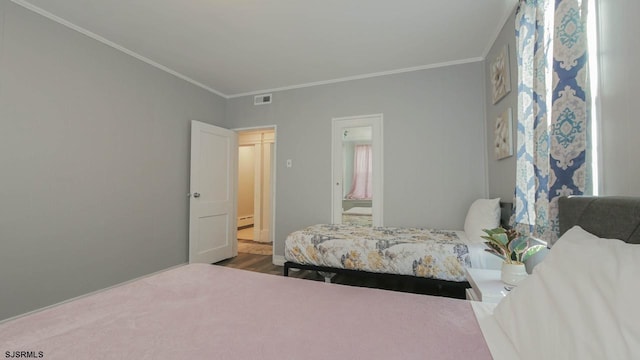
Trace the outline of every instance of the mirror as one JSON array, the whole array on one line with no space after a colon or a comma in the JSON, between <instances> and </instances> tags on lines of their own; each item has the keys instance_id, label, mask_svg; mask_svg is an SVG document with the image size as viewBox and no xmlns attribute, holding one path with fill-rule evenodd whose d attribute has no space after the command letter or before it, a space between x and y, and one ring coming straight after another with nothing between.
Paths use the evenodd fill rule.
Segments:
<instances>
[{"instance_id":1,"label":"mirror","mask_svg":"<svg viewBox=\"0 0 640 360\"><path fill-rule=\"evenodd\" d=\"M342 139L342 162L343 166L342 179L342 224L348 224L365 225L372 226L373 174L373 158L372 139L373 129L370 125L361 127L353 127L343 128Z\"/></svg>"}]
</instances>

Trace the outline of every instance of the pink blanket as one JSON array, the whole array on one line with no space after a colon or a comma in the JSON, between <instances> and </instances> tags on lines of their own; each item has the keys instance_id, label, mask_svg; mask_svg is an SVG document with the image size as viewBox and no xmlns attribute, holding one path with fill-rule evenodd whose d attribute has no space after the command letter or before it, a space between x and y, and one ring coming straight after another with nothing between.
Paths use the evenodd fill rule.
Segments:
<instances>
[{"instance_id":1,"label":"pink blanket","mask_svg":"<svg viewBox=\"0 0 640 360\"><path fill-rule=\"evenodd\" d=\"M41 351L44 359L351 359L492 359L469 303L461 300L345 286L262 274L210 265L187 265L17 319L0 325L0 353L4 356L22 351L32 351L37 356Z\"/></svg>"}]
</instances>

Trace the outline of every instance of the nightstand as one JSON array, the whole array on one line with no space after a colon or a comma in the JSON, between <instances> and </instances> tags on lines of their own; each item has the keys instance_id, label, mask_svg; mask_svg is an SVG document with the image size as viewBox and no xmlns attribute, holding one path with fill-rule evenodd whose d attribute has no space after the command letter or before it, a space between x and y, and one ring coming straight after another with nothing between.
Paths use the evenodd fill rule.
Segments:
<instances>
[{"instance_id":1,"label":"nightstand","mask_svg":"<svg viewBox=\"0 0 640 360\"><path fill-rule=\"evenodd\" d=\"M509 292L505 289L505 285L501 280L501 270L496 270L482 269L466 268L465 273L467 280L472 287L466 289L466 296L467 300L471 300L492 303L499 303Z\"/></svg>"}]
</instances>

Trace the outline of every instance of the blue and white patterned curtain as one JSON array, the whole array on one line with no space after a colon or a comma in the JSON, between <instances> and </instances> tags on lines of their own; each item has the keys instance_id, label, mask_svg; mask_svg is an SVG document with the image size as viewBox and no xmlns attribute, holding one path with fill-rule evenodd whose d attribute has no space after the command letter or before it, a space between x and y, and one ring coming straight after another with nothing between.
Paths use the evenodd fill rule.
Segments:
<instances>
[{"instance_id":1,"label":"blue and white patterned curtain","mask_svg":"<svg viewBox=\"0 0 640 360\"><path fill-rule=\"evenodd\" d=\"M590 124L589 118L586 16L587 0L521 0L516 20L518 75L518 107L517 168L515 202L515 228L521 232L552 242L557 239L558 229L557 201L560 196L579 195L591 190L587 185L590 174L590 165L586 155L591 147L588 143Z\"/></svg>"}]
</instances>

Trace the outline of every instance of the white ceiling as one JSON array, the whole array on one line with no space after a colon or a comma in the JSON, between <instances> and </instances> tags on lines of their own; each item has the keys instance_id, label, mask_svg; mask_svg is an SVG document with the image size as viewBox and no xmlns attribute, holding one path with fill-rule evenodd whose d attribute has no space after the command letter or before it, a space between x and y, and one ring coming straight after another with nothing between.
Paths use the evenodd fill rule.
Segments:
<instances>
[{"instance_id":1,"label":"white ceiling","mask_svg":"<svg viewBox=\"0 0 640 360\"><path fill-rule=\"evenodd\" d=\"M516 0L200 0L11 0L19 4L109 44L225 97L259 93L270 90L283 89L480 60L484 58L504 22L515 6Z\"/></svg>"}]
</instances>

